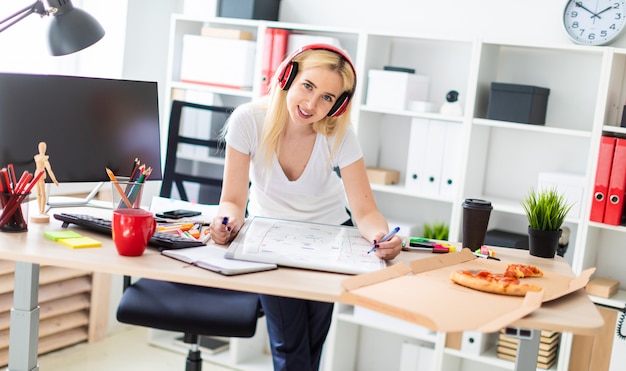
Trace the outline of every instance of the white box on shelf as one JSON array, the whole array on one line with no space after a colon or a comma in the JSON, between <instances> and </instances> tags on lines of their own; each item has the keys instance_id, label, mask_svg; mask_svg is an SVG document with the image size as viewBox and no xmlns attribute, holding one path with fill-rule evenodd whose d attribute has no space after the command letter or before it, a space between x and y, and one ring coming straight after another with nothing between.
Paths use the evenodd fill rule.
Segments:
<instances>
[{"instance_id":1,"label":"white box on shelf","mask_svg":"<svg viewBox=\"0 0 626 371\"><path fill-rule=\"evenodd\" d=\"M188 34L183 36L183 44L180 77L181 81L243 89L251 88L253 84L256 47L256 41L206 37Z\"/></svg>"},{"instance_id":2,"label":"white box on shelf","mask_svg":"<svg viewBox=\"0 0 626 371\"><path fill-rule=\"evenodd\" d=\"M538 189L545 189L555 187L559 193L563 194L568 203L573 205L567 216L576 218L580 216L580 209L583 202L583 196L585 187L586 177L582 175L570 173L552 172L544 172L538 174Z\"/></svg>"},{"instance_id":3,"label":"white box on shelf","mask_svg":"<svg viewBox=\"0 0 626 371\"><path fill-rule=\"evenodd\" d=\"M495 345L497 338L498 333L484 333L476 331L464 331L462 337L461 347L461 351L469 354L476 355L480 355L485 352L488 348Z\"/></svg>"},{"instance_id":4,"label":"white box on shelf","mask_svg":"<svg viewBox=\"0 0 626 371\"><path fill-rule=\"evenodd\" d=\"M409 101L427 101L430 81L430 77L405 72L381 70L368 70L368 77L367 97L366 104L373 107L405 110Z\"/></svg>"}]
</instances>

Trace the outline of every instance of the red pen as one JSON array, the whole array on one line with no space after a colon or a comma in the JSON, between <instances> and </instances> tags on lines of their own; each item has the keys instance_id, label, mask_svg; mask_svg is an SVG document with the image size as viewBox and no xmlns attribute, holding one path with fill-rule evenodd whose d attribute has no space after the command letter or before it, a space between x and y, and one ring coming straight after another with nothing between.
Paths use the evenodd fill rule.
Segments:
<instances>
[{"instance_id":1,"label":"red pen","mask_svg":"<svg viewBox=\"0 0 626 371\"><path fill-rule=\"evenodd\" d=\"M4 183L4 192L11 194L13 192L9 178L8 171L6 168L4 168L0 170L0 171L2 174L3 179L2 180Z\"/></svg>"}]
</instances>

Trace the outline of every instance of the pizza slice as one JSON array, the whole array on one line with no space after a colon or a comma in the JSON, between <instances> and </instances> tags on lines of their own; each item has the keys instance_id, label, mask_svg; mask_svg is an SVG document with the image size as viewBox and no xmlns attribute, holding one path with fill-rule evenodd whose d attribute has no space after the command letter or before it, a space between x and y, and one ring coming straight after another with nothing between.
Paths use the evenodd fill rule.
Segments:
<instances>
[{"instance_id":1,"label":"pizza slice","mask_svg":"<svg viewBox=\"0 0 626 371\"><path fill-rule=\"evenodd\" d=\"M522 283L518 278L501 274L496 274L488 271L462 270L451 272L450 279L455 283L473 289L484 292L514 296L525 296L528 291L541 291L543 287Z\"/></svg>"},{"instance_id":2,"label":"pizza slice","mask_svg":"<svg viewBox=\"0 0 626 371\"><path fill-rule=\"evenodd\" d=\"M526 264L508 264L507 268L504 273L504 276L509 277L521 278L534 277L542 277L543 273L540 269L535 266Z\"/></svg>"}]
</instances>

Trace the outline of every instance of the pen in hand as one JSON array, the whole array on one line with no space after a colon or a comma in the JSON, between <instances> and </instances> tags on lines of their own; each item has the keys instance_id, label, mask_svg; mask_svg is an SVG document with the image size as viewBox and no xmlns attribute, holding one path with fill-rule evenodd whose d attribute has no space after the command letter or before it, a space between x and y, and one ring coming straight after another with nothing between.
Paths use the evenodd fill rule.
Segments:
<instances>
[{"instance_id":1,"label":"pen in hand","mask_svg":"<svg viewBox=\"0 0 626 371\"><path fill-rule=\"evenodd\" d=\"M230 233L231 230L231 227L227 225L229 220L229 218L228 217L224 217L222 221L222 223Z\"/></svg>"},{"instance_id":2,"label":"pen in hand","mask_svg":"<svg viewBox=\"0 0 626 371\"><path fill-rule=\"evenodd\" d=\"M400 227L395 227L395 228L383 237L377 242L379 243L384 242L388 240L398 233L400 229ZM367 253L368 254L376 250L377 246L377 243L375 243L372 247Z\"/></svg>"}]
</instances>

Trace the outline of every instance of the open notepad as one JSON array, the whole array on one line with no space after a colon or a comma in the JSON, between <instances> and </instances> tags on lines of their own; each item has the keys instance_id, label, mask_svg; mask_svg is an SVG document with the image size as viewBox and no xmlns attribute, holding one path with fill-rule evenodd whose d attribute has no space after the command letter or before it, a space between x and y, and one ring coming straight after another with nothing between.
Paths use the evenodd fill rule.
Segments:
<instances>
[{"instance_id":1,"label":"open notepad","mask_svg":"<svg viewBox=\"0 0 626 371\"><path fill-rule=\"evenodd\" d=\"M234 275L269 270L276 269L278 265L269 263L262 263L236 260L226 259L224 256L227 249L213 245L208 245L204 246L178 249L163 250L161 254L208 270L227 275Z\"/></svg>"}]
</instances>

